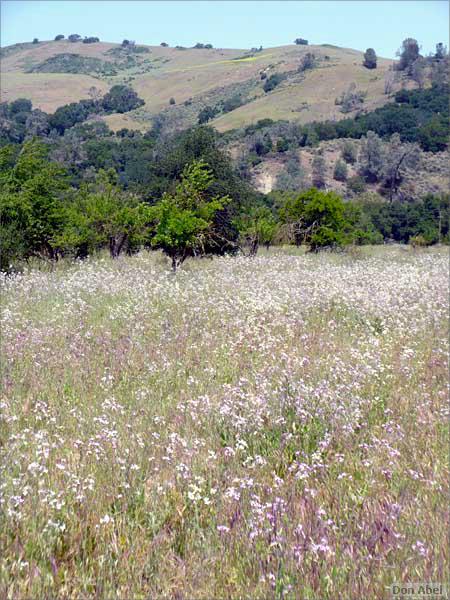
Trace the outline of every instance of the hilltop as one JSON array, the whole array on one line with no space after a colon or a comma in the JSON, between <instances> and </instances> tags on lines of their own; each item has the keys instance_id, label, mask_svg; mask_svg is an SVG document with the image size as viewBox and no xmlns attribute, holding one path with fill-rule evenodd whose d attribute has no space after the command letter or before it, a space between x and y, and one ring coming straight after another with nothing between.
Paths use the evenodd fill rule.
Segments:
<instances>
[{"instance_id":1,"label":"hilltop","mask_svg":"<svg viewBox=\"0 0 450 600\"><path fill-rule=\"evenodd\" d=\"M145 106L127 114L114 114L103 117L111 128L148 129L154 116L161 113L174 129L196 124L200 110L210 106L221 110L209 121L219 132L249 125L263 118L282 119L304 123L315 120L340 119L346 116L335 102L353 83L356 89L366 94L362 108L368 111L383 105L390 100L384 85L393 60L379 58L377 69L369 70L362 65L364 54L355 50L328 45L288 45L274 48L242 49L190 48L136 45L126 46L105 42L85 43L61 40L18 44L1 49L2 101L10 101L22 97L29 98L35 107L51 113L64 104L88 98L93 88L103 95L112 85L124 83L132 87L145 102ZM313 67L299 73L299 67L307 54L315 56ZM265 92L263 87L273 74L279 76L272 91ZM394 91L402 85L398 79L388 91ZM228 100L226 111L222 106Z\"/></svg>"}]
</instances>

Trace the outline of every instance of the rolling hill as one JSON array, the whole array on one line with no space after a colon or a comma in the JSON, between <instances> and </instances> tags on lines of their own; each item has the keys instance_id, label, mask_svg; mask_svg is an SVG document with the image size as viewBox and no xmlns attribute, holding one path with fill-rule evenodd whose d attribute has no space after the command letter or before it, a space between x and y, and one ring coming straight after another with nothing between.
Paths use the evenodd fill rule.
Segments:
<instances>
[{"instance_id":1,"label":"rolling hill","mask_svg":"<svg viewBox=\"0 0 450 600\"><path fill-rule=\"evenodd\" d=\"M103 117L111 128L147 129L155 115L162 114L173 128L192 125L197 122L199 111L206 106L220 106L226 100L239 98L238 106L227 112L222 110L209 122L220 131L248 125L264 118L283 119L305 123L313 120L338 119L346 116L335 102L352 84L366 95L363 106L364 110L371 110L388 102L390 98L385 93L385 77L393 60L379 59L377 70L369 70L362 66L362 52L330 45L304 46L290 45L264 49L206 49L154 46L127 46L103 42L88 44L62 40L19 44L1 49L2 101L11 101L23 96L32 100L34 107L53 113L59 106L88 97L94 87L102 95L114 84L125 83L133 87L145 102L144 106L130 113L110 115ZM299 66L308 52L315 56L314 68L299 72ZM281 74L279 83L272 91L264 92L264 83L274 74ZM402 82L396 81L393 92Z\"/></svg>"}]
</instances>

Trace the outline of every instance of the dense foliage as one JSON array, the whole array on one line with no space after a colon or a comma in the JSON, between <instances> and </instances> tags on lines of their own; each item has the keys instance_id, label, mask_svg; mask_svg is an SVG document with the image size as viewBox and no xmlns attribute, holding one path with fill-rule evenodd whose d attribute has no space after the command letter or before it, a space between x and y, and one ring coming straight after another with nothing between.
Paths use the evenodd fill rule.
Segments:
<instances>
[{"instance_id":1,"label":"dense foliage","mask_svg":"<svg viewBox=\"0 0 450 600\"><path fill-rule=\"evenodd\" d=\"M318 122L302 125L263 119L239 132L235 140L245 140L249 153L235 167L223 149L236 132L222 135L204 124L169 136L155 117L153 128L145 134L123 129L114 134L98 116L132 111L144 103L127 85L114 85L104 97L97 88L91 88L89 98L60 107L51 116L35 108L26 98L0 104L0 161L1 269L8 270L31 256L57 257L66 254L82 257L106 247L114 258L125 251L132 252L143 245L160 248L171 258L174 269L190 255L246 251L253 255L261 244L268 245L276 240L307 244L312 250L352 243L377 243L387 240L425 244L448 241L449 196L410 197L401 191L406 172L416 167L420 159L420 149L437 153L448 147L448 84L440 82L427 89L402 90L395 95L395 101L376 110L337 122ZM321 148L316 149L311 164L313 190L306 190L304 169L295 150L301 146L315 147L322 139L361 138L359 154L355 142L346 139L332 169L333 179L343 183L352 201L347 203L327 189L327 166ZM276 179L275 192L265 197L249 185L248 165L256 165L267 153L284 153L284 167ZM217 105L203 107L198 120L202 124L220 112L232 111L247 100L238 94ZM374 184L387 201L362 201L367 185ZM282 81L283 75L275 74L264 81L267 93ZM358 93L354 87L339 101L344 108ZM437 52L436 65L444 62Z\"/></svg>"},{"instance_id":2,"label":"dense foliage","mask_svg":"<svg viewBox=\"0 0 450 600\"><path fill-rule=\"evenodd\" d=\"M31 101L21 98L9 103L0 103L0 122L1 126L0 145L7 143L21 143L28 137L35 135L39 137L46 137L53 129L56 134L62 135L68 129L93 117L105 114L128 112L142 106L144 102L133 89L125 85L114 85L106 95L101 98L96 88L92 88L92 98L82 100L59 107L53 114L48 114L38 109L33 110Z\"/></svg>"}]
</instances>

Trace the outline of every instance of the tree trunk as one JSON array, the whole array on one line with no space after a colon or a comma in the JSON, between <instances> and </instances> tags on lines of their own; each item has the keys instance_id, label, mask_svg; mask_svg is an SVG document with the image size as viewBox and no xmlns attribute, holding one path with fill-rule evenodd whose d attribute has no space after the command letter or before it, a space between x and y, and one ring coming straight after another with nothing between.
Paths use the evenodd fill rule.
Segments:
<instances>
[{"instance_id":1,"label":"tree trunk","mask_svg":"<svg viewBox=\"0 0 450 600\"><path fill-rule=\"evenodd\" d=\"M255 237L251 242L249 256L253 257L254 255L255 257L258 251L259 243L257 237Z\"/></svg>"},{"instance_id":2,"label":"tree trunk","mask_svg":"<svg viewBox=\"0 0 450 600\"><path fill-rule=\"evenodd\" d=\"M109 240L109 249L111 258L113 259L117 258L120 254L127 239L127 234L122 234L118 236L111 236Z\"/></svg>"}]
</instances>

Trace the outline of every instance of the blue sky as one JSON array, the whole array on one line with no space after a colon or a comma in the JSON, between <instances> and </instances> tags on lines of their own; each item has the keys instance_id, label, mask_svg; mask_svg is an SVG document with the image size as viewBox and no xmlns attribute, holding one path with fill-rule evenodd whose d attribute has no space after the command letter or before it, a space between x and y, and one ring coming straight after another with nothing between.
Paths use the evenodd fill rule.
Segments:
<instances>
[{"instance_id":1,"label":"blue sky","mask_svg":"<svg viewBox=\"0 0 450 600\"><path fill-rule=\"evenodd\" d=\"M304 37L312 43L327 43L363 50L369 46L374 47L378 55L393 58L403 39L412 36L420 42L424 54L433 51L436 43L441 41L448 45L449 11L448 2L427 0L415 1L386 0L382 1L243 1L126 1L92 0L76 1L64 0L40 1L1 0L1 46L24 41L53 39L56 34L78 33L83 36L94 35L105 41L120 42L125 38L152 45L165 41L172 45L191 46L198 42L212 43L215 47L246 48L262 45L267 47L291 43L297 37Z\"/></svg>"}]
</instances>

